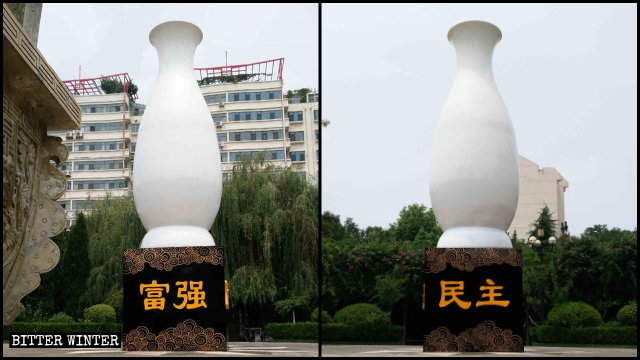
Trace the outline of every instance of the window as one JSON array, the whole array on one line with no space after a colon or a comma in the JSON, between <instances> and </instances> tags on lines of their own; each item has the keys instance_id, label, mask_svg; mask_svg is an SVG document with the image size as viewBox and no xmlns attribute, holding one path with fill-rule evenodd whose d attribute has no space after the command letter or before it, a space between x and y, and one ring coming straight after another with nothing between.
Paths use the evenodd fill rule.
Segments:
<instances>
[{"instance_id":1,"label":"window","mask_svg":"<svg viewBox=\"0 0 640 360\"><path fill-rule=\"evenodd\" d=\"M319 140L319 130L315 130L315 139L318 140Z\"/></svg>"},{"instance_id":2,"label":"window","mask_svg":"<svg viewBox=\"0 0 640 360\"><path fill-rule=\"evenodd\" d=\"M69 181L67 183L67 189L69 192L72 188L72 183L73 182Z\"/></svg>"},{"instance_id":3,"label":"window","mask_svg":"<svg viewBox=\"0 0 640 360\"><path fill-rule=\"evenodd\" d=\"M224 94L215 94L203 96L207 104L212 104L225 103L226 101L226 94L222 93Z\"/></svg>"},{"instance_id":4,"label":"window","mask_svg":"<svg viewBox=\"0 0 640 360\"><path fill-rule=\"evenodd\" d=\"M293 161L305 161L305 152L303 151L291 151L290 154L290 159Z\"/></svg>"},{"instance_id":5,"label":"window","mask_svg":"<svg viewBox=\"0 0 640 360\"><path fill-rule=\"evenodd\" d=\"M297 111L293 112L289 112L288 115L289 115L289 119L291 122L302 121L303 121L303 112L301 111Z\"/></svg>"},{"instance_id":6,"label":"window","mask_svg":"<svg viewBox=\"0 0 640 360\"><path fill-rule=\"evenodd\" d=\"M225 132L221 133L219 133L217 134L218 142L225 141L227 141L227 133Z\"/></svg>"},{"instance_id":7,"label":"window","mask_svg":"<svg viewBox=\"0 0 640 360\"><path fill-rule=\"evenodd\" d=\"M131 132L133 133L137 133L139 130L140 124L132 124L131 127Z\"/></svg>"},{"instance_id":8,"label":"window","mask_svg":"<svg viewBox=\"0 0 640 360\"><path fill-rule=\"evenodd\" d=\"M292 142L299 141L304 141L304 132L302 131L299 131L295 132L291 132L289 133L290 137L290 139Z\"/></svg>"},{"instance_id":9,"label":"window","mask_svg":"<svg viewBox=\"0 0 640 360\"><path fill-rule=\"evenodd\" d=\"M224 152L226 153L221 153L221 162L227 162L228 160L228 153Z\"/></svg>"},{"instance_id":10,"label":"window","mask_svg":"<svg viewBox=\"0 0 640 360\"><path fill-rule=\"evenodd\" d=\"M314 110L314 120L318 120L319 118L319 110Z\"/></svg>"},{"instance_id":11,"label":"window","mask_svg":"<svg viewBox=\"0 0 640 360\"><path fill-rule=\"evenodd\" d=\"M212 113L211 115L214 122L222 122L226 121L227 116L226 113Z\"/></svg>"}]
</instances>

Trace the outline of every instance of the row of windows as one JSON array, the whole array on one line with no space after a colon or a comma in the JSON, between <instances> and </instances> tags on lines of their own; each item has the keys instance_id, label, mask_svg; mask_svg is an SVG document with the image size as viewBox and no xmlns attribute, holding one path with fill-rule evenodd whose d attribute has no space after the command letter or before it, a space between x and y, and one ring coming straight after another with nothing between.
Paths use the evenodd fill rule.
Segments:
<instances>
[{"instance_id":1,"label":"row of windows","mask_svg":"<svg viewBox=\"0 0 640 360\"><path fill-rule=\"evenodd\" d=\"M66 210L84 210L93 209L94 205L95 205L95 201L91 200L67 200L63 201L58 201L59 204Z\"/></svg>"},{"instance_id":2,"label":"row of windows","mask_svg":"<svg viewBox=\"0 0 640 360\"><path fill-rule=\"evenodd\" d=\"M214 94L203 96L207 104L215 104L228 102L249 101L277 100L282 99L282 92L279 90L273 90L269 91L247 92L237 92L226 94Z\"/></svg>"},{"instance_id":3,"label":"row of windows","mask_svg":"<svg viewBox=\"0 0 640 360\"><path fill-rule=\"evenodd\" d=\"M122 122L112 122L108 123L97 123L85 124L81 125L81 130L85 132L95 132L118 131L122 131ZM125 129L129 128L126 124Z\"/></svg>"},{"instance_id":4,"label":"row of windows","mask_svg":"<svg viewBox=\"0 0 640 360\"><path fill-rule=\"evenodd\" d=\"M80 105L82 113L100 113L119 112L123 110L123 103L116 103L114 104L99 104Z\"/></svg>"},{"instance_id":5,"label":"row of windows","mask_svg":"<svg viewBox=\"0 0 640 360\"><path fill-rule=\"evenodd\" d=\"M264 153L264 160L284 160L285 158L284 150L270 150L268 151L253 151L231 152L229 153L230 161L234 162L239 160L243 157L247 157L256 158L260 153Z\"/></svg>"},{"instance_id":6,"label":"row of windows","mask_svg":"<svg viewBox=\"0 0 640 360\"><path fill-rule=\"evenodd\" d=\"M270 130L266 131L254 131L232 132L229 133L229 141L245 141L268 140L276 140L283 139L283 130ZM218 138L220 142L220 135L227 135L223 133L224 134L218 134Z\"/></svg>"},{"instance_id":7,"label":"row of windows","mask_svg":"<svg viewBox=\"0 0 640 360\"><path fill-rule=\"evenodd\" d=\"M121 160L109 160L107 161L74 161L73 166L74 170L78 171L95 170L102 170L121 169L123 168L123 164Z\"/></svg>"},{"instance_id":8,"label":"row of windows","mask_svg":"<svg viewBox=\"0 0 640 360\"><path fill-rule=\"evenodd\" d=\"M228 93L228 102L247 101L251 101L274 100L278 100L282 99L282 92L279 90L275 90L271 91L249 92L244 92Z\"/></svg>"},{"instance_id":9,"label":"row of windows","mask_svg":"<svg viewBox=\"0 0 640 360\"><path fill-rule=\"evenodd\" d=\"M229 121L252 121L267 120L282 119L283 115L281 109L272 109L274 110L258 111L230 112L228 115L229 117Z\"/></svg>"},{"instance_id":10,"label":"row of windows","mask_svg":"<svg viewBox=\"0 0 640 360\"><path fill-rule=\"evenodd\" d=\"M122 141L111 141L107 142L77 142L73 144L73 151L99 151L118 150L122 150ZM67 144L68 149L71 144Z\"/></svg>"},{"instance_id":11,"label":"row of windows","mask_svg":"<svg viewBox=\"0 0 640 360\"><path fill-rule=\"evenodd\" d=\"M93 180L71 181L68 182L68 190L96 190L119 189L123 189L127 187L125 180L121 179L116 179L114 180Z\"/></svg>"},{"instance_id":12,"label":"row of windows","mask_svg":"<svg viewBox=\"0 0 640 360\"><path fill-rule=\"evenodd\" d=\"M229 162L229 153L231 157L231 161L238 161L243 156L250 156L253 158L257 157L260 151L246 151L242 152L230 152L232 153L222 152L221 155L221 162ZM271 150L265 152L265 160L284 160L284 150ZM289 158L293 161L305 161L305 151L292 151Z\"/></svg>"}]
</instances>

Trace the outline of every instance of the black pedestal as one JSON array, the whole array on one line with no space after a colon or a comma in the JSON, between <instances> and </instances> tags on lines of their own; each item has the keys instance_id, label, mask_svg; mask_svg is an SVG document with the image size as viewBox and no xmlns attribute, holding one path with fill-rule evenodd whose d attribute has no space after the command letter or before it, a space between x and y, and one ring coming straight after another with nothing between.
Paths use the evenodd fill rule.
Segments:
<instances>
[{"instance_id":1,"label":"black pedestal","mask_svg":"<svg viewBox=\"0 0 640 360\"><path fill-rule=\"evenodd\" d=\"M124 253L123 311L124 329L123 350L132 351L142 350L155 351L227 351L226 324L229 316L228 305L228 297L224 276L224 252L222 247L177 247L165 248L128 249Z\"/></svg>"},{"instance_id":2,"label":"black pedestal","mask_svg":"<svg viewBox=\"0 0 640 360\"><path fill-rule=\"evenodd\" d=\"M524 346L524 316L522 304L522 255L519 250L490 248L435 248L426 250L425 279L423 290L424 332L425 336L423 352L524 352Z\"/></svg>"}]
</instances>

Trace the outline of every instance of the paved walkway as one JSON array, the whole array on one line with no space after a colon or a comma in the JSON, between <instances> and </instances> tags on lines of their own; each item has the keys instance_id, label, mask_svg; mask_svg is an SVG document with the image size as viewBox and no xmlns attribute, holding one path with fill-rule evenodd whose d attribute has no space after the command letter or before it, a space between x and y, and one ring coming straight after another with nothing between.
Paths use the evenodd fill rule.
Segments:
<instances>
[{"instance_id":1,"label":"paved walkway","mask_svg":"<svg viewBox=\"0 0 640 360\"><path fill-rule=\"evenodd\" d=\"M167 356L176 357L180 356L185 357L210 357L214 356L219 357L232 357L243 356L264 357L268 356L285 357L318 357L318 344L314 343L247 343L239 342L229 344L229 348L227 352L125 352L120 349L23 349L9 348L8 344L3 344L3 357L27 356L32 357L40 357L44 356L57 357L129 357L133 356L144 357L150 357Z\"/></svg>"},{"instance_id":2,"label":"paved walkway","mask_svg":"<svg viewBox=\"0 0 640 360\"><path fill-rule=\"evenodd\" d=\"M230 343L229 350L225 352L124 352L119 349L17 349L9 348L7 344L3 344L3 357L27 356L34 357L40 357L44 356L55 357L155 357L163 356L182 357L236 357L243 356L264 357L268 356L281 357L318 357L318 345L310 343ZM376 345L323 345L322 350L323 357L451 357L503 356L512 357L518 356L525 357L637 357L637 349L570 347L526 347L524 353L422 353L422 346Z\"/></svg>"},{"instance_id":3,"label":"paved walkway","mask_svg":"<svg viewBox=\"0 0 640 360\"><path fill-rule=\"evenodd\" d=\"M322 357L329 357L347 356L360 357L466 357L489 356L494 357L498 356L513 357L637 357L637 349L601 348L571 347L541 347L543 346L525 347L525 353L501 353L497 352L491 353L424 353L421 346L383 345L322 345Z\"/></svg>"}]
</instances>

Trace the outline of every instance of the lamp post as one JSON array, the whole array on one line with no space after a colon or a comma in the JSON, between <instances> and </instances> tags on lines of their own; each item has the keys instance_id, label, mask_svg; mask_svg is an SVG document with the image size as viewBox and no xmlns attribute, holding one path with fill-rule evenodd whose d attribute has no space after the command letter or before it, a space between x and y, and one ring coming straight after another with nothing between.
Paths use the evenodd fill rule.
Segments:
<instances>
[{"instance_id":1,"label":"lamp post","mask_svg":"<svg viewBox=\"0 0 640 360\"><path fill-rule=\"evenodd\" d=\"M541 265L542 264L544 253L544 248L541 240L532 235L528 240L528 244L535 250L539 257ZM541 314L541 318L545 317L544 316L544 298L542 290L540 293ZM536 234L541 238L545 237L544 236L544 228L539 225L536 230ZM556 242L555 236L548 237L548 244L553 246Z\"/></svg>"}]
</instances>

